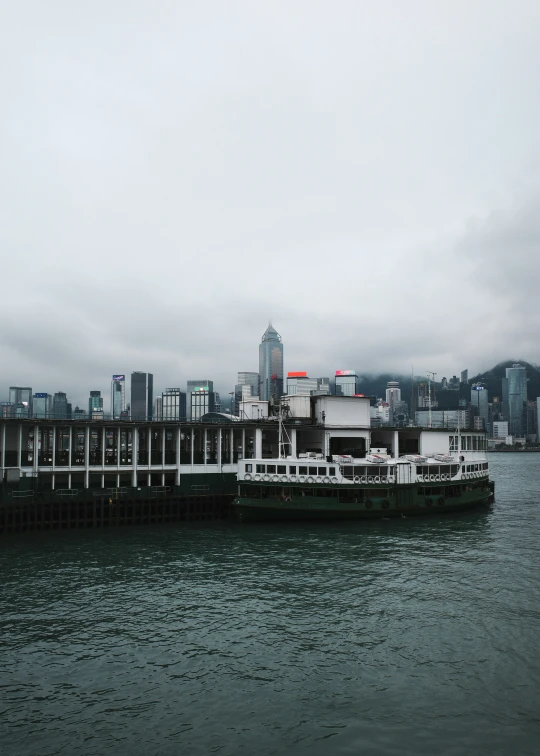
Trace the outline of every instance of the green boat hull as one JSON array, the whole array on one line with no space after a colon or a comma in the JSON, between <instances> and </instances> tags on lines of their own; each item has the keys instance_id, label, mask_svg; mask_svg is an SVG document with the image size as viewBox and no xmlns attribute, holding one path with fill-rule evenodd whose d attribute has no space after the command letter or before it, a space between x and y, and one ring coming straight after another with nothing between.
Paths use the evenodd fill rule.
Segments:
<instances>
[{"instance_id":1,"label":"green boat hull","mask_svg":"<svg viewBox=\"0 0 540 756\"><path fill-rule=\"evenodd\" d=\"M447 496L451 487L438 487L440 492L428 495L419 492L424 488L414 485L395 489L386 497L377 496L377 489L363 489L361 501L347 502L328 500L316 496L296 498L286 501L268 498L252 498L248 496L237 496L232 505L234 514L241 522L300 520L315 520L334 521L409 517L410 516L424 516L460 512L475 508L488 506L494 500L494 485L486 481L482 485L472 489L465 485L459 495Z\"/></svg>"}]
</instances>

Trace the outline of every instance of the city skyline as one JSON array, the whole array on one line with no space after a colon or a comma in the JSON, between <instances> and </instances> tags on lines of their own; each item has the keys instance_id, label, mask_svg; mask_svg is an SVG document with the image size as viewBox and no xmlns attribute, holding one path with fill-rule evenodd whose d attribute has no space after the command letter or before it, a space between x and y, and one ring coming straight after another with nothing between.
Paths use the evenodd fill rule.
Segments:
<instances>
[{"instance_id":1,"label":"city skyline","mask_svg":"<svg viewBox=\"0 0 540 756\"><path fill-rule=\"evenodd\" d=\"M286 342L286 365L318 376L348 365L360 372L444 372L456 364L478 372L510 356L535 363L537 355L536 281L540 273L540 181L540 102L530 94L530 73L539 66L540 8L524 0L515 19L501 3L446 4L444 8L417 0L387 7L344 2L339 13L329 14L323 5L211 4L211 9L170 4L158 15L136 3L126 27L124 8L95 3L84 12L63 0L52 3L8 4L3 17L0 75L4 92L2 209L3 280L7 283L0 304L0 385L34 385L45 392L61 389L74 398L81 379L86 390L98 388L108 395L112 371L148 370L159 376L160 388L182 384L193 376L211 375L217 387L233 387L237 370L258 370L253 349L270 317ZM140 57L140 39L145 39L148 58Z\"/></svg>"}]
</instances>

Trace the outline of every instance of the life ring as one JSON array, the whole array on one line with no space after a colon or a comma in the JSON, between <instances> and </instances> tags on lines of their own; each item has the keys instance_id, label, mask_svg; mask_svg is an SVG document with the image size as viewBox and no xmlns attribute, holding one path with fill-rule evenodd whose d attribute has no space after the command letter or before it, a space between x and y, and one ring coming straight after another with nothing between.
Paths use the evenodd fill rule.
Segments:
<instances>
[{"instance_id":1,"label":"life ring","mask_svg":"<svg viewBox=\"0 0 540 756\"><path fill-rule=\"evenodd\" d=\"M326 476L324 477L322 482L326 484L330 483L330 478Z\"/></svg>"},{"instance_id":2,"label":"life ring","mask_svg":"<svg viewBox=\"0 0 540 756\"><path fill-rule=\"evenodd\" d=\"M371 509L373 505L373 504L370 498L365 501L365 505L364 505L366 509Z\"/></svg>"},{"instance_id":3,"label":"life ring","mask_svg":"<svg viewBox=\"0 0 540 756\"><path fill-rule=\"evenodd\" d=\"M312 476L308 476L307 479L307 483L312 483L314 482L314 478Z\"/></svg>"},{"instance_id":4,"label":"life ring","mask_svg":"<svg viewBox=\"0 0 540 756\"><path fill-rule=\"evenodd\" d=\"M367 481L367 477L365 476L361 476L360 479L360 483L365 484Z\"/></svg>"},{"instance_id":5,"label":"life ring","mask_svg":"<svg viewBox=\"0 0 540 756\"><path fill-rule=\"evenodd\" d=\"M369 483L373 483L374 481L374 480L373 476L368 476L367 481Z\"/></svg>"},{"instance_id":6,"label":"life ring","mask_svg":"<svg viewBox=\"0 0 540 756\"><path fill-rule=\"evenodd\" d=\"M296 479L297 481L296 475L292 475L289 477L289 481L292 483L296 482Z\"/></svg>"},{"instance_id":7,"label":"life ring","mask_svg":"<svg viewBox=\"0 0 540 756\"><path fill-rule=\"evenodd\" d=\"M270 481L270 475L266 474L263 477L263 481L267 482Z\"/></svg>"},{"instance_id":8,"label":"life ring","mask_svg":"<svg viewBox=\"0 0 540 756\"><path fill-rule=\"evenodd\" d=\"M436 476L434 475L430 475L429 478L430 482L435 482L436 478Z\"/></svg>"},{"instance_id":9,"label":"life ring","mask_svg":"<svg viewBox=\"0 0 540 756\"><path fill-rule=\"evenodd\" d=\"M381 476L381 483L387 483L388 481L388 476Z\"/></svg>"},{"instance_id":10,"label":"life ring","mask_svg":"<svg viewBox=\"0 0 540 756\"><path fill-rule=\"evenodd\" d=\"M381 480L380 476L375 476L374 481L376 483L380 483L381 481Z\"/></svg>"},{"instance_id":11,"label":"life ring","mask_svg":"<svg viewBox=\"0 0 540 756\"><path fill-rule=\"evenodd\" d=\"M289 479L288 478L286 475L282 475L281 478L281 482L285 483L288 482Z\"/></svg>"},{"instance_id":12,"label":"life ring","mask_svg":"<svg viewBox=\"0 0 540 756\"><path fill-rule=\"evenodd\" d=\"M360 483L360 478L359 476L355 476L353 479L353 482L357 484Z\"/></svg>"},{"instance_id":13,"label":"life ring","mask_svg":"<svg viewBox=\"0 0 540 756\"><path fill-rule=\"evenodd\" d=\"M442 481L441 480L441 478L440 474L438 474L435 476L435 480L438 482Z\"/></svg>"},{"instance_id":14,"label":"life ring","mask_svg":"<svg viewBox=\"0 0 540 756\"><path fill-rule=\"evenodd\" d=\"M259 474L255 474L253 478L254 481L260 481L261 479L261 475Z\"/></svg>"},{"instance_id":15,"label":"life ring","mask_svg":"<svg viewBox=\"0 0 540 756\"><path fill-rule=\"evenodd\" d=\"M252 477L250 473L246 473L244 476L244 480L248 481L252 479Z\"/></svg>"},{"instance_id":16,"label":"life ring","mask_svg":"<svg viewBox=\"0 0 540 756\"><path fill-rule=\"evenodd\" d=\"M300 483L304 483L306 481L306 477L304 476L299 476L298 480L299 480Z\"/></svg>"},{"instance_id":17,"label":"life ring","mask_svg":"<svg viewBox=\"0 0 540 756\"><path fill-rule=\"evenodd\" d=\"M331 483L336 484L338 483L338 481L337 477L332 477L331 479Z\"/></svg>"},{"instance_id":18,"label":"life ring","mask_svg":"<svg viewBox=\"0 0 540 756\"><path fill-rule=\"evenodd\" d=\"M323 479L322 478L321 476L317 476L319 477L315 477L317 478L315 479L317 483L321 483Z\"/></svg>"}]
</instances>

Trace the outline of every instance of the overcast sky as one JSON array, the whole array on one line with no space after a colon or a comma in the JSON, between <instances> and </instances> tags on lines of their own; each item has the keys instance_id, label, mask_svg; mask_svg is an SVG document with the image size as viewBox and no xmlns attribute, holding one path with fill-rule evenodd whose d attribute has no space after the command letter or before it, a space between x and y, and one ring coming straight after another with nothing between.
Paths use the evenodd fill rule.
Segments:
<instances>
[{"instance_id":1,"label":"overcast sky","mask_svg":"<svg viewBox=\"0 0 540 756\"><path fill-rule=\"evenodd\" d=\"M470 375L508 357L540 362L538 300L540 257L540 99L538 95L540 20L539 0L284 1L92 0L22 0L3 4L0 32L0 224L2 292L0 299L0 398L7 398L8 385L31 385L35 391L67 391L74 402L85 402L90 389L109 390L111 373L151 371L158 390L197 378L212 378L221 392L232 391L238 370L258 370L258 344L270 318L284 340L285 370L305 370L314 377L347 368L370 371L455 373L468 366Z\"/></svg>"}]
</instances>

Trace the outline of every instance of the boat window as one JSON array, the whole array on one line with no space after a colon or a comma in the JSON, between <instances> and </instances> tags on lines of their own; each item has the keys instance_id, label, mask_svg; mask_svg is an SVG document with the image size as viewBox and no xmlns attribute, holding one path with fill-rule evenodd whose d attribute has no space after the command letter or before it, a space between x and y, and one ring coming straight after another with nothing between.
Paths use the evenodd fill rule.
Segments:
<instances>
[{"instance_id":1,"label":"boat window","mask_svg":"<svg viewBox=\"0 0 540 756\"><path fill-rule=\"evenodd\" d=\"M246 464L245 467L245 472L251 473L252 471L252 464Z\"/></svg>"},{"instance_id":2,"label":"boat window","mask_svg":"<svg viewBox=\"0 0 540 756\"><path fill-rule=\"evenodd\" d=\"M318 470L318 475L321 476L326 476L326 467L319 467Z\"/></svg>"},{"instance_id":3,"label":"boat window","mask_svg":"<svg viewBox=\"0 0 540 756\"><path fill-rule=\"evenodd\" d=\"M366 468L364 467L359 467L355 466L354 469L354 476L364 476L368 473L366 473Z\"/></svg>"},{"instance_id":4,"label":"boat window","mask_svg":"<svg viewBox=\"0 0 540 756\"><path fill-rule=\"evenodd\" d=\"M289 474L293 475L296 474L296 466L289 466Z\"/></svg>"},{"instance_id":5,"label":"boat window","mask_svg":"<svg viewBox=\"0 0 540 756\"><path fill-rule=\"evenodd\" d=\"M458 473L459 469L459 465L451 465L450 467L451 475L454 476Z\"/></svg>"},{"instance_id":6,"label":"boat window","mask_svg":"<svg viewBox=\"0 0 540 756\"><path fill-rule=\"evenodd\" d=\"M287 465L278 465L277 468L277 473L280 474L286 474L287 471L286 466Z\"/></svg>"},{"instance_id":7,"label":"boat window","mask_svg":"<svg viewBox=\"0 0 540 756\"><path fill-rule=\"evenodd\" d=\"M265 465L263 464L256 464L256 472L259 473L264 473L265 471Z\"/></svg>"},{"instance_id":8,"label":"boat window","mask_svg":"<svg viewBox=\"0 0 540 756\"><path fill-rule=\"evenodd\" d=\"M307 466L299 466L299 475L307 475L308 470Z\"/></svg>"},{"instance_id":9,"label":"boat window","mask_svg":"<svg viewBox=\"0 0 540 756\"><path fill-rule=\"evenodd\" d=\"M348 465L343 467L343 476L347 478L352 480L353 476L353 467Z\"/></svg>"},{"instance_id":10,"label":"boat window","mask_svg":"<svg viewBox=\"0 0 540 756\"><path fill-rule=\"evenodd\" d=\"M267 465L267 473L275 473L276 471L276 465Z\"/></svg>"},{"instance_id":11,"label":"boat window","mask_svg":"<svg viewBox=\"0 0 540 756\"><path fill-rule=\"evenodd\" d=\"M335 467L330 467L329 470L329 475L331 476L335 476Z\"/></svg>"},{"instance_id":12,"label":"boat window","mask_svg":"<svg viewBox=\"0 0 540 756\"><path fill-rule=\"evenodd\" d=\"M454 436L449 436L449 449L452 453L452 451L457 451L458 449L458 436L452 435Z\"/></svg>"},{"instance_id":13,"label":"boat window","mask_svg":"<svg viewBox=\"0 0 540 756\"><path fill-rule=\"evenodd\" d=\"M317 475L317 467L314 467L310 466L309 469L309 474L312 475Z\"/></svg>"}]
</instances>

